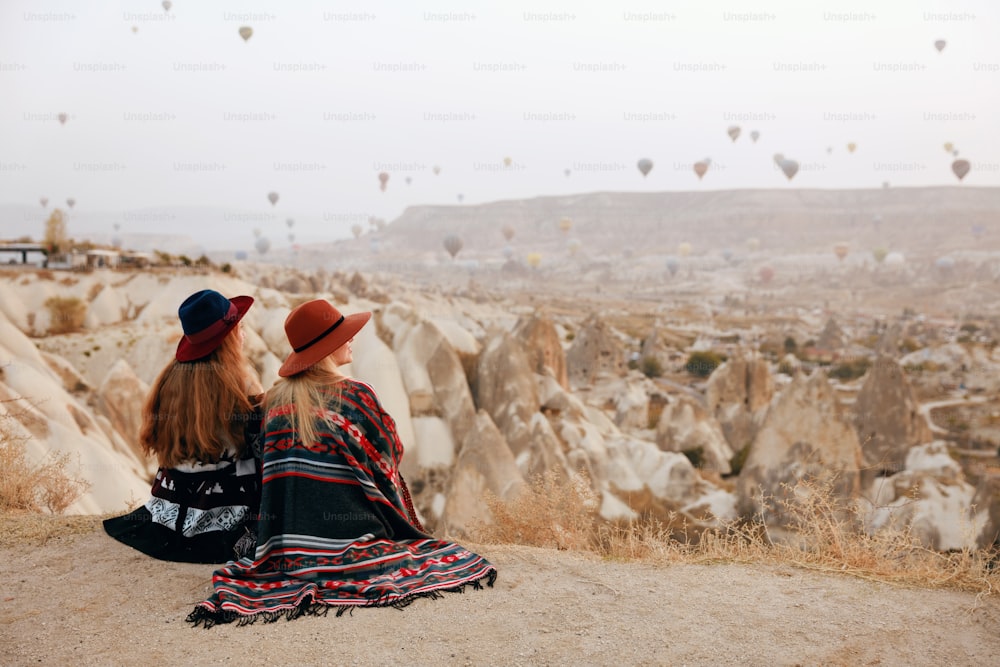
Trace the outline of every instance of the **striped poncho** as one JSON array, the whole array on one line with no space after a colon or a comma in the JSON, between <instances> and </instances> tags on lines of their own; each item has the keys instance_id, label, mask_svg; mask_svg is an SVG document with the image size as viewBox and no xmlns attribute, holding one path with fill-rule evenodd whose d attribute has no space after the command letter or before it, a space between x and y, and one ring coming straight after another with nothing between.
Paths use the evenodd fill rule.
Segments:
<instances>
[{"instance_id":1,"label":"striped poncho","mask_svg":"<svg viewBox=\"0 0 1000 667\"><path fill-rule=\"evenodd\" d=\"M382 408L371 386L349 379L340 383L340 405L331 394L325 421L317 420L317 442L306 449L290 426L290 406L275 406L267 412L263 435L263 484L255 555L220 567L213 575L214 595L198 604L187 620L197 626L231 622L249 623L261 618L267 621L325 612L336 606L338 615L355 606L404 606L418 597L436 597L439 591L461 591L467 584L479 589L484 581L492 587L497 571L488 561L456 544L428 536L421 526L398 468L403 450L392 418Z\"/></svg>"}]
</instances>

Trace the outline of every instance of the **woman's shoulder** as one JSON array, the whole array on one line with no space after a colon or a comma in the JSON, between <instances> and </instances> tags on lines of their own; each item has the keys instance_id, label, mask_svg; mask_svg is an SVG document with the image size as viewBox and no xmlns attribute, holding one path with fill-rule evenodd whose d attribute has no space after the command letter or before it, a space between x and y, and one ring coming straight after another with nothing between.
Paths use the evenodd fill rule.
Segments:
<instances>
[{"instance_id":1,"label":"woman's shoulder","mask_svg":"<svg viewBox=\"0 0 1000 667\"><path fill-rule=\"evenodd\" d=\"M345 393L350 392L375 397L377 396L373 387L369 384L363 381L352 378L345 378L340 384L341 391Z\"/></svg>"}]
</instances>

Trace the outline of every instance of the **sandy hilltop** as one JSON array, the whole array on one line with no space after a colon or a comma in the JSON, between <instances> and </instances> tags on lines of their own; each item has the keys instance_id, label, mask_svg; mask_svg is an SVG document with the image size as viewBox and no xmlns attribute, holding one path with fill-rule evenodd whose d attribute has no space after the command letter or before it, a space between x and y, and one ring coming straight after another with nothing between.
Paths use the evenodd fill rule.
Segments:
<instances>
[{"instance_id":1,"label":"sandy hilltop","mask_svg":"<svg viewBox=\"0 0 1000 667\"><path fill-rule=\"evenodd\" d=\"M0 648L6 665L135 665L161 661L177 665L251 664L440 665L686 664L691 665L987 665L1000 649L1000 608L992 597L980 602L974 594L895 587L838 575L786 567L714 564L661 566L605 561L586 554L524 547L471 545L497 565L499 576L494 588L417 602L405 609L359 609L351 615L301 618L291 622L191 629L183 618L208 591L211 566L167 563L151 560L106 537L92 523L82 534L53 538L42 546L1 546L8 582L0 618Z\"/></svg>"},{"instance_id":2,"label":"sandy hilltop","mask_svg":"<svg viewBox=\"0 0 1000 667\"><path fill-rule=\"evenodd\" d=\"M144 270L51 271L13 265L0 272L0 418L6 440L23 447L29 463L63 455L67 473L89 485L59 519L3 514L2 557L14 574L0 623L0 648L15 664L139 662L158 657L182 664L286 661L291 642L305 665L329 663L328 625L353 629L335 643L344 663L559 664L569 662L661 664L980 664L999 649L1000 609L987 584L939 590L889 586L857 569L812 561L812 571L777 561L747 564L655 559L639 562L583 551L561 524L552 550L511 545L502 535L503 510L546 488L542 475L580 487L580 512L603 527L655 521L672 537L691 539L743 522L758 522L770 540L794 544L822 492L867 540L904 534L911 554L948 561L995 546L1000 529L1000 253L994 252L1000 191L986 187L879 190L584 195L462 207L420 207L389 223L374 221L350 241L270 253L220 268L159 266ZM153 562L105 537L93 516L122 511L146 500L154 465L136 446L142 400L181 336L175 310L184 297L205 287L256 298L245 321L249 356L265 388L272 384L289 349L282 326L289 309L312 297L330 298L343 312L374 311L355 343L351 374L372 384L395 419L406 450L403 465L419 514L435 533L474 542L501 569L496 588L417 603L406 610L359 610L353 616L210 630L213 641L192 645L183 617L208 589L211 567ZM463 239L453 259L441 245L448 233ZM40 623L64 630L39 634Z\"/></svg>"}]
</instances>

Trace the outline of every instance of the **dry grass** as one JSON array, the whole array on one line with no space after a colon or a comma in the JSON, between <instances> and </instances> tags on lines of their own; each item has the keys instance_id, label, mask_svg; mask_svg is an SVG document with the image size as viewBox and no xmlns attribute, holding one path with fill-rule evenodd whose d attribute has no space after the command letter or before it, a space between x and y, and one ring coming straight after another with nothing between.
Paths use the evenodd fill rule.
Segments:
<instances>
[{"instance_id":1,"label":"dry grass","mask_svg":"<svg viewBox=\"0 0 1000 667\"><path fill-rule=\"evenodd\" d=\"M26 459L25 438L12 435L8 421L17 418L17 412L0 415L0 512L49 512L53 514L60 514L90 488L90 484L84 480L70 475L66 470L71 458L67 453L50 453L41 463L33 464ZM22 399L7 399L4 403L11 404Z\"/></svg>"},{"instance_id":2,"label":"dry grass","mask_svg":"<svg viewBox=\"0 0 1000 667\"><path fill-rule=\"evenodd\" d=\"M30 545L39 546L51 539L66 536L88 534L93 532L99 528L104 517L92 515L68 516L41 514L36 512L14 511L0 511L0 548Z\"/></svg>"},{"instance_id":3,"label":"dry grass","mask_svg":"<svg viewBox=\"0 0 1000 667\"><path fill-rule=\"evenodd\" d=\"M60 297L54 296L47 299L44 304L50 313L50 322L49 333L54 334L74 333L82 330L86 312L86 305L79 299L75 297Z\"/></svg>"},{"instance_id":4,"label":"dry grass","mask_svg":"<svg viewBox=\"0 0 1000 667\"><path fill-rule=\"evenodd\" d=\"M861 529L860 508L841 501L832 493L833 481L801 480L789 493L783 507L784 515L790 518L793 528L780 534L760 520L731 522L706 531L680 514L663 521L646 516L631 522L607 523L597 516L595 495L582 476L568 480L549 474L538 480L514 502L507 504L488 494L486 500L493 516L492 523L481 523L474 528L471 537L486 544L518 544L590 551L608 559L662 563L736 563L792 566L903 586L955 589L989 595L1000 589L1000 571L992 568L997 556L995 551L969 549L947 554L925 548L908 532L884 530L870 536Z\"/></svg>"}]
</instances>

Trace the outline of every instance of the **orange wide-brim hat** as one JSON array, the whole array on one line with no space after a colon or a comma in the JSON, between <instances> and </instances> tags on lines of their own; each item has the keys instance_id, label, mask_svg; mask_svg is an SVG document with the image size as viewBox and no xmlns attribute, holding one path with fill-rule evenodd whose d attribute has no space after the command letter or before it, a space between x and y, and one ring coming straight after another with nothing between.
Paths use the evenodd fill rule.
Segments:
<instances>
[{"instance_id":1,"label":"orange wide-brim hat","mask_svg":"<svg viewBox=\"0 0 1000 667\"><path fill-rule=\"evenodd\" d=\"M327 356L352 339L371 318L372 312L361 312L345 316L326 300L320 299L303 303L291 311L285 321L285 332L293 351L286 359L278 371L278 376L287 377L301 373Z\"/></svg>"}]
</instances>

